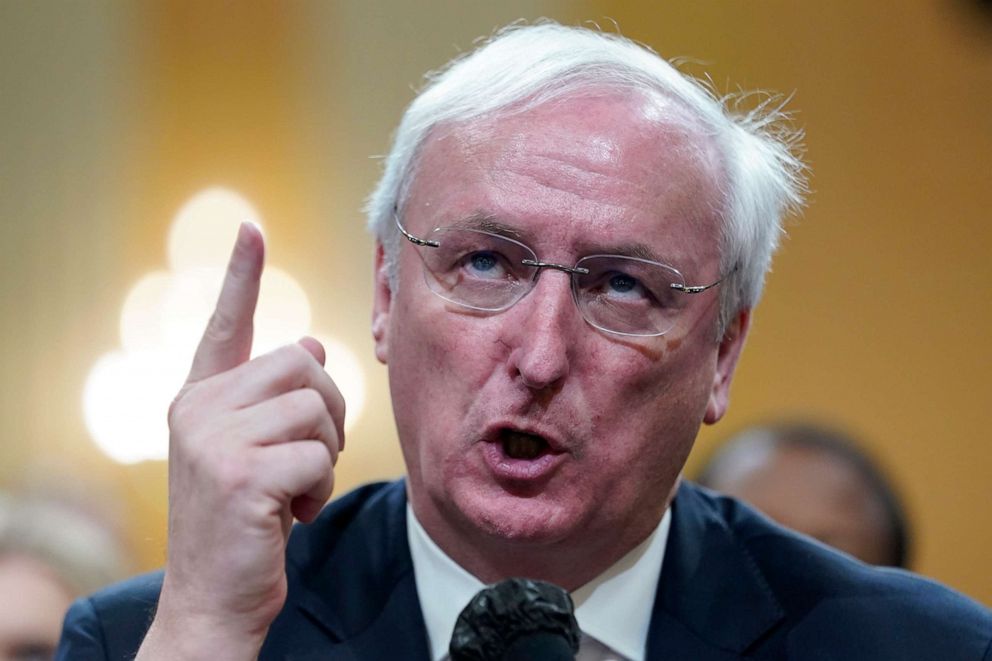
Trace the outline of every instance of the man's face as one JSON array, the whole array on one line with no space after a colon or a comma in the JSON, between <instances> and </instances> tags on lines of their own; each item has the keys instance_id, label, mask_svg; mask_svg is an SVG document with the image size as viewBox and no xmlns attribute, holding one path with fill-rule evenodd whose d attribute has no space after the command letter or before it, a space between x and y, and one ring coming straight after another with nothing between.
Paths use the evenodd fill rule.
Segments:
<instances>
[{"instance_id":1,"label":"man's face","mask_svg":"<svg viewBox=\"0 0 992 661\"><path fill-rule=\"evenodd\" d=\"M871 564L885 565L892 561L894 539L883 504L860 473L847 461L820 449L786 445L768 448L757 446L736 465L727 467L717 473L712 487L749 503L782 525L806 534Z\"/></svg>"},{"instance_id":2,"label":"man's face","mask_svg":"<svg viewBox=\"0 0 992 661\"><path fill-rule=\"evenodd\" d=\"M702 421L720 419L726 404L726 391L746 327L746 313L734 321L735 340L717 341L718 288L691 297L676 327L661 337L622 337L597 330L584 321L571 298L569 275L557 270L543 270L534 289L508 311L486 315L452 305L429 292L416 248L405 243L399 251L397 291L391 291L380 254L373 328L380 360L388 363L393 406L409 476L409 492L417 517L443 547L463 542L529 544L551 549L577 543L634 546L656 526ZM632 252L637 246L682 271L688 284L707 284L719 279L717 164L708 144L675 106L608 93L562 101L517 114L436 130L425 143L402 217L406 230L423 237L433 228L483 217L512 229L514 238L530 246L542 261L571 265L584 255Z\"/></svg>"},{"instance_id":3,"label":"man's face","mask_svg":"<svg viewBox=\"0 0 992 661\"><path fill-rule=\"evenodd\" d=\"M64 614L74 598L49 567L31 557L15 555L0 555L0 613L0 661L15 661L19 659L52 658L59 638Z\"/></svg>"}]
</instances>

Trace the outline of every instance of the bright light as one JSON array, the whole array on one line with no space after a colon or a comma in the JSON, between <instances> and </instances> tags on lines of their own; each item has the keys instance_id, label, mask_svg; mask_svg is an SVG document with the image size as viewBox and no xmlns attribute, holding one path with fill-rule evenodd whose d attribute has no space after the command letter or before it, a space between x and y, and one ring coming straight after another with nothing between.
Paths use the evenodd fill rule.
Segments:
<instances>
[{"instance_id":1,"label":"bright light","mask_svg":"<svg viewBox=\"0 0 992 661\"><path fill-rule=\"evenodd\" d=\"M83 393L84 420L96 444L108 457L122 463L167 459L168 449L167 409L185 379L194 351L216 301L226 265L239 225L245 219L260 225L258 214L244 198L232 191L214 187L193 197L178 213L168 237L170 271L157 271L144 275L125 297L120 320L121 348L102 356L91 369ZM263 273L258 306L256 310L253 355L261 354L310 334L311 310L307 295L297 281L284 271L268 265ZM354 354L334 339L320 337L328 353L327 367L347 401L346 429L351 427L360 415L365 399L364 373Z\"/></svg>"},{"instance_id":2,"label":"bright light","mask_svg":"<svg viewBox=\"0 0 992 661\"><path fill-rule=\"evenodd\" d=\"M296 340L308 333L311 321L311 310L308 298L301 286L287 273L277 268L267 267L264 271L255 318L253 353L259 355Z\"/></svg>"},{"instance_id":3,"label":"bright light","mask_svg":"<svg viewBox=\"0 0 992 661\"><path fill-rule=\"evenodd\" d=\"M326 356L325 369L335 382L346 402L345 431L350 430L361 415L364 408L366 391L364 373L355 354L343 344L326 336L315 336L324 345Z\"/></svg>"},{"instance_id":4,"label":"bright light","mask_svg":"<svg viewBox=\"0 0 992 661\"><path fill-rule=\"evenodd\" d=\"M240 222L249 221L261 227L261 219L255 208L243 197L236 192L218 187L214 187L201 192L189 200L178 212L170 230L167 249L170 268L173 272L202 267L212 268L225 265L230 254Z\"/></svg>"},{"instance_id":5,"label":"bright light","mask_svg":"<svg viewBox=\"0 0 992 661\"><path fill-rule=\"evenodd\" d=\"M168 405L184 381L186 369L177 361L166 355L148 352L130 353L115 351L101 357L91 370L85 386L83 398L85 421L96 444L110 458L121 463L134 463L151 459L166 459L168 452L168 431L166 419Z\"/></svg>"}]
</instances>

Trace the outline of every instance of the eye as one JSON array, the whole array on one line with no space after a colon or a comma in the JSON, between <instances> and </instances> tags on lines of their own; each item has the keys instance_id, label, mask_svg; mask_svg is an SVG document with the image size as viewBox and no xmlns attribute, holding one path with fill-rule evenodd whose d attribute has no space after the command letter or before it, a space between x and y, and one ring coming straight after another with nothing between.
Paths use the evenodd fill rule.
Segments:
<instances>
[{"instance_id":1,"label":"eye","mask_svg":"<svg viewBox=\"0 0 992 661\"><path fill-rule=\"evenodd\" d=\"M482 272L490 271L498 266L498 261L497 256L491 252L476 252L467 256L466 260L474 270Z\"/></svg>"},{"instance_id":2,"label":"eye","mask_svg":"<svg viewBox=\"0 0 992 661\"><path fill-rule=\"evenodd\" d=\"M11 653L7 658L17 661L43 661L54 658L55 652L55 645L44 641L24 641L26 642L15 641L13 648L9 649Z\"/></svg>"},{"instance_id":3,"label":"eye","mask_svg":"<svg viewBox=\"0 0 992 661\"><path fill-rule=\"evenodd\" d=\"M614 291L620 293L627 293L632 291L639 286L636 279L626 274L618 273L609 278L609 288Z\"/></svg>"},{"instance_id":4,"label":"eye","mask_svg":"<svg viewBox=\"0 0 992 661\"><path fill-rule=\"evenodd\" d=\"M479 230L455 228L438 228L432 235L439 245L419 252L428 271L448 293L454 288L474 287L481 291L485 290L487 299L492 295L493 287L519 286L533 278L533 269L523 263L527 260L536 259L532 251L523 244L509 238Z\"/></svg>"},{"instance_id":5,"label":"eye","mask_svg":"<svg viewBox=\"0 0 992 661\"><path fill-rule=\"evenodd\" d=\"M501 253L493 250L482 249L465 252L457 262L464 277L485 280L501 280L509 278L513 275L513 270L508 259Z\"/></svg>"},{"instance_id":6,"label":"eye","mask_svg":"<svg viewBox=\"0 0 992 661\"><path fill-rule=\"evenodd\" d=\"M654 298L651 293L638 278L626 272L613 270L604 272L594 281L588 285L590 293L617 302L631 303L648 300Z\"/></svg>"},{"instance_id":7,"label":"eye","mask_svg":"<svg viewBox=\"0 0 992 661\"><path fill-rule=\"evenodd\" d=\"M588 273L579 277L576 283L578 295L586 299L588 304L609 306L614 309L622 305L630 312L653 310L658 311L678 307L679 303L671 286L672 282L677 282L677 272L663 265L651 261L621 256L597 255L580 260L579 265L587 269Z\"/></svg>"}]
</instances>

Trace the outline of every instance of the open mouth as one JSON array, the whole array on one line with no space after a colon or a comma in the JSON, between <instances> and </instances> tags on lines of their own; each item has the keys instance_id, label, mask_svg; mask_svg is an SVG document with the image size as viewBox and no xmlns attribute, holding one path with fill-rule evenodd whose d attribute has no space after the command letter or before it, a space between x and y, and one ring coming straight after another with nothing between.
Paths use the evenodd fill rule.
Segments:
<instances>
[{"instance_id":1,"label":"open mouth","mask_svg":"<svg viewBox=\"0 0 992 661\"><path fill-rule=\"evenodd\" d=\"M500 430L499 438L504 454L511 459L524 460L532 460L541 456L550 450L548 443L543 437L536 435L509 429Z\"/></svg>"},{"instance_id":2,"label":"open mouth","mask_svg":"<svg viewBox=\"0 0 992 661\"><path fill-rule=\"evenodd\" d=\"M512 423L503 426L490 428L483 438L481 456L495 480L507 491L519 496L530 496L540 492L551 478L568 462L570 453L568 445L553 435L542 435L533 428L526 432Z\"/></svg>"}]
</instances>

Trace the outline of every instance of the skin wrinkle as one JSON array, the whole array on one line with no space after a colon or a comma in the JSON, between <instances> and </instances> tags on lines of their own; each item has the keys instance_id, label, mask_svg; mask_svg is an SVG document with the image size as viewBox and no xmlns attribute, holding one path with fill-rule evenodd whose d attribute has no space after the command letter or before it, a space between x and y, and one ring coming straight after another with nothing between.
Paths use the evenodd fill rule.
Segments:
<instances>
[{"instance_id":1,"label":"skin wrinkle","mask_svg":"<svg viewBox=\"0 0 992 661\"><path fill-rule=\"evenodd\" d=\"M660 181L654 179L649 186L640 185L628 192L640 192L656 198L677 194L679 203L693 200L689 207L694 209L688 220L705 224L713 215L713 200L724 198L712 194L713 190L720 190L725 174L719 151L709 131L695 115L679 100L640 90L632 93L625 91L634 101L630 120L625 122L629 132L650 143L651 151L665 151L680 159L690 161L697 173L705 173L710 191L700 187L702 180L685 171L679 176ZM512 107L496 115L434 127L424 143L452 141L469 163L486 153L493 135L503 121L508 121L520 113ZM616 166L622 153L609 138L597 136L593 141L594 145L611 144L609 150L589 149L587 140L580 145L574 136L558 127L552 127L557 148L553 154L544 154L539 157L571 167L560 155L567 154L565 146L580 146L586 155L606 152L610 157L583 163L586 174L606 174L608 166ZM583 99L600 100L616 95L617 91L609 87L587 89L578 94L552 100L543 108L549 112L569 102ZM672 129L660 140L633 120L639 117L653 123L664 123ZM506 151L518 154L526 147L526 137L514 136L511 140L512 148ZM552 188L560 188L553 179L537 181ZM634 164L646 172L649 168L638 159ZM615 179L605 175L602 182L615 185ZM510 156L506 155L494 165L501 166ZM585 122L586 127L595 126L590 119ZM511 194L515 188L509 187L505 190ZM495 168L486 173L491 176Z\"/></svg>"},{"instance_id":2,"label":"skin wrinkle","mask_svg":"<svg viewBox=\"0 0 992 661\"><path fill-rule=\"evenodd\" d=\"M508 235L528 245L542 259L559 263L574 264L579 257L594 254L623 254L648 259L669 265L681 272L689 284L708 283L720 277L717 269L712 273L693 277L702 270L695 254L678 250L677 245L666 246L661 254L653 247L638 243L617 244L611 237L612 227L621 209L611 205L598 214L581 211L574 212L589 223L589 232L576 238L573 252L576 256L574 260L561 262L557 259L547 257L539 246L541 242L561 245L561 241L548 241L545 234L531 238L528 233L517 230L502 222L495 223ZM549 187L540 179L524 174L519 177L537 183L544 188L562 192L560 196L555 196L555 205L562 209L572 210L579 205L574 200L582 201L581 197L562 188L563 184ZM695 182L680 187L676 184L660 187L665 190L679 191L675 206L682 206L686 201L705 197L702 189ZM495 182L508 195L525 188L518 181L511 185L504 182ZM712 220L705 221L695 220L698 214L694 213L686 217L693 227L702 226L712 226ZM475 214L491 219L498 214L480 208ZM643 187L630 187L630 191L637 192ZM692 190L693 195L681 193L688 188ZM661 221L670 221L671 217L664 217ZM638 214L632 221L646 214ZM438 223L445 226L453 223ZM595 239L588 236L597 235Z\"/></svg>"},{"instance_id":3,"label":"skin wrinkle","mask_svg":"<svg viewBox=\"0 0 992 661\"><path fill-rule=\"evenodd\" d=\"M435 227L454 227L480 230L514 239L530 247L535 240L524 232L513 226L499 221L494 213L479 209L474 212L464 219L438 225ZM576 253L580 258L595 254L618 255L634 257L654 261L674 268L682 272L675 263L676 261L660 255L650 246L642 243L629 242L618 244L611 243L592 245L586 248L584 243L579 243ZM543 257L539 253L537 258Z\"/></svg>"},{"instance_id":4,"label":"skin wrinkle","mask_svg":"<svg viewBox=\"0 0 992 661\"><path fill-rule=\"evenodd\" d=\"M670 153L689 160L705 174L714 191L699 188L700 180L684 174L666 186L655 179L650 188L643 187L638 191L661 198L667 193L681 194L680 201L693 200L688 206L694 211L686 217L700 231L706 231L709 219L722 217L726 207L725 168L720 152L712 138L713 134L681 100L639 89L631 90L621 87L619 91L638 99L632 115L655 122L665 123L671 128L669 139L653 144L656 149L662 144ZM424 147L432 141L443 147L447 143L453 143L453 149L464 154L466 162L472 162L483 154L501 120L509 119L532 108L526 101L481 118L460 122L450 122L432 127L417 153L402 189L398 206L402 209L408 204L410 186L420 171ZM674 267L687 278L687 283L710 282L723 275L720 271L710 279L694 277L693 272L699 270L694 254L659 258L645 257ZM551 99L544 107L550 111L574 99L604 99L618 93L617 88L606 86L585 88L573 96L564 96ZM399 285L396 260L390 257L393 268L390 273L393 288ZM599 253L626 254L623 250L589 250L583 254ZM561 144L575 143L571 136L566 133L558 136ZM504 187L506 194L513 194L514 188ZM716 240L722 246L724 237L718 236ZM401 242L393 241L393 248L401 246ZM445 221L433 226L451 225ZM611 156L621 150L610 149ZM643 130L640 135L648 139ZM627 121L631 127L635 122Z\"/></svg>"},{"instance_id":5,"label":"skin wrinkle","mask_svg":"<svg viewBox=\"0 0 992 661\"><path fill-rule=\"evenodd\" d=\"M714 138L719 133L708 126L684 101L652 90L622 85L587 84L577 80L577 86L571 90L562 89L560 93L535 106L534 99L525 99L509 106L468 120L442 123L431 127L414 157L400 190L398 205L402 210L409 200L410 185L420 172L424 146L433 141L442 144L450 139L458 142L458 149L468 156L477 151L485 150L500 120L511 119L536 108L553 109L578 99L600 100L617 96L637 101L625 123L632 126L637 118L668 125L671 138L664 148L694 161L700 169L708 174L720 194L716 196L704 195L699 198L700 204L707 208L701 210L701 219L711 214L719 218L726 208L726 168ZM656 187L661 182L653 182Z\"/></svg>"}]
</instances>

